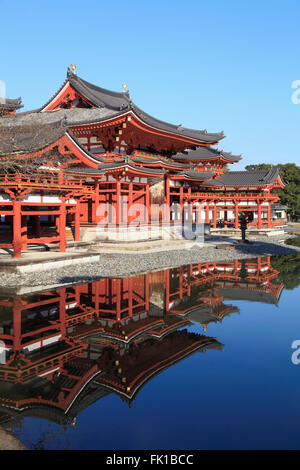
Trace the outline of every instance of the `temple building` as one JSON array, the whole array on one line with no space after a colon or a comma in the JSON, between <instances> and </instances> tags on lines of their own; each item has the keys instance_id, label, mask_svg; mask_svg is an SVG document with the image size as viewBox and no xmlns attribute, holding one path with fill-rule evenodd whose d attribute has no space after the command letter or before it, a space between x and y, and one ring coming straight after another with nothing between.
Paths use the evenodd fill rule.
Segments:
<instances>
[{"instance_id":1,"label":"temple building","mask_svg":"<svg viewBox=\"0 0 300 470\"><path fill-rule=\"evenodd\" d=\"M192 223L203 221L214 230L221 228L235 232L239 229L239 216L242 212L253 215L248 225L259 232L271 231L285 224L285 219L278 216L272 218L272 205L280 199L272 190L285 186L277 170L257 171L228 171L228 167L239 161L241 157L221 150L217 146L224 137L223 132L210 133L205 130L196 130L158 120L146 113L133 103L125 84L122 92L112 92L87 82L68 69L67 79L50 100L38 110L14 113L21 107L21 100L6 100L0 106L0 216L0 248L12 248L16 258L31 244L58 243L61 251L65 251L67 240L80 241L106 240L110 241L162 239L167 234L174 237L174 231L187 219Z\"/></svg>"}]
</instances>

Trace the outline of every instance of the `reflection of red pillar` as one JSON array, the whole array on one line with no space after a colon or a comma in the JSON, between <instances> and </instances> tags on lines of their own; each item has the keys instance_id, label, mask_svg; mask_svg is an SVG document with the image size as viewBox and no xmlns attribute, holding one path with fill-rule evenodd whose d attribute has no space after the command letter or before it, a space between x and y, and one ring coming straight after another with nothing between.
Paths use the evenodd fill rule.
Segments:
<instances>
[{"instance_id":1,"label":"reflection of red pillar","mask_svg":"<svg viewBox=\"0 0 300 470\"><path fill-rule=\"evenodd\" d=\"M21 256L22 243L21 226L21 200L15 199L13 201L13 240L14 258L22 257Z\"/></svg>"},{"instance_id":2,"label":"reflection of red pillar","mask_svg":"<svg viewBox=\"0 0 300 470\"><path fill-rule=\"evenodd\" d=\"M132 278L129 278L128 281L128 314L131 318L133 314L133 293Z\"/></svg>"},{"instance_id":3,"label":"reflection of red pillar","mask_svg":"<svg viewBox=\"0 0 300 470\"><path fill-rule=\"evenodd\" d=\"M119 321L121 320L121 295L123 290L122 287L122 280L118 279L116 282L115 286L116 288L116 320Z\"/></svg>"},{"instance_id":4,"label":"reflection of red pillar","mask_svg":"<svg viewBox=\"0 0 300 470\"><path fill-rule=\"evenodd\" d=\"M14 298L13 303L13 348L14 352L17 352L21 350L21 332L22 310L22 304L20 299L18 298Z\"/></svg>"},{"instance_id":5,"label":"reflection of red pillar","mask_svg":"<svg viewBox=\"0 0 300 470\"><path fill-rule=\"evenodd\" d=\"M94 295L94 304L95 312L98 319L99 316L99 312L100 294L100 282L102 281L95 281L97 282L93 283Z\"/></svg>"},{"instance_id":6,"label":"reflection of red pillar","mask_svg":"<svg viewBox=\"0 0 300 470\"><path fill-rule=\"evenodd\" d=\"M164 272L164 276L165 294L165 311L168 312L169 312L170 308L169 309L170 301L170 270L165 270Z\"/></svg>"},{"instance_id":7,"label":"reflection of red pillar","mask_svg":"<svg viewBox=\"0 0 300 470\"><path fill-rule=\"evenodd\" d=\"M257 258L257 274L259 274L261 270L261 258L259 258L261 257Z\"/></svg>"},{"instance_id":8,"label":"reflection of red pillar","mask_svg":"<svg viewBox=\"0 0 300 470\"><path fill-rule=\"evenodd\" d=\"M145 307L148 312L149 310L149 274L146 274L144 277L144 289Z\"/></svg>"},{"instance_id":9,"label":"reflection of red pillar","mask_svg":"<svg viewBox=\"0 0 300 470\"><path fill-rule=\"evenodd\" d=\"M59 293L59 310L60 330L63 338L61 339L65 338L66 334L66 289L60 289L58 293Z\"/></svg>"}]
</instances>

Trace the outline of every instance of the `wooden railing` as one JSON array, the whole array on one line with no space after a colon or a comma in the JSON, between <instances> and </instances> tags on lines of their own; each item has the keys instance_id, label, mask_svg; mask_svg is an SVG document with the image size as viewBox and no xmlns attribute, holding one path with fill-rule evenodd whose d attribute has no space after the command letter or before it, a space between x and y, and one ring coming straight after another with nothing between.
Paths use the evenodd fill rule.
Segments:
<instances>
[{"instance_id":1,"label":"wooden railing","mask_svg":"<svg viewBox=\"0 0 300 470\"><path fill-rule=\"evenodd\" d=\"M211 200L228 199L239 199L252 198L259 199L264 198L277 199L279 195L270 193L264 194L251 192L247 192L221 193L208 193L210 192L203 193L198 192L196 193L192 193L191 196L192 199L199 198L210 198ZM183 195L187 197L187 194Z\"/></svg>"},{"instance_id":2,"label":"wooden railing","mask_svg":"<svg viewBox=\"0 0 300 470\"><path fill-rule=\"evenodd\" d=\"M36 175L32 176L17 174L0 174L0 185L11 186L22 185L22 186L45 187L55 187L81 189L85 192L94 192L94 187L90 185L83 184L83 180L76 178L68 179L61 175L56 176L52 175Z\"/></svg>"}]
</instances>

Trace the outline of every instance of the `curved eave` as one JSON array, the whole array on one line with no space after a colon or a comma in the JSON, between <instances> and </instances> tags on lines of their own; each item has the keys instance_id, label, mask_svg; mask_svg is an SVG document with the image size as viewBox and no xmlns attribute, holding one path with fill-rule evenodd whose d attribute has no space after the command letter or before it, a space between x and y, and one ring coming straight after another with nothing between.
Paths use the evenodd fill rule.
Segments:
<instances>
[{"instance_id":1,"label":"curved eave","mask_svg":"<svg viewBox=\"0 0 300 470\"><path fill-rule=\"evenodd\" d=\"M174 180L181 180L194 181L202 183L204 181L209 181L214 177L214 173L210 172L199 172L199 177L198 175L194 175L187 173L182 172L181 174L176 174L171 176L171 179Z\"/></svg>"},{"instance_id":2,"label":"curved eave","mask_svg":"<svg viewBox=\"0 0 300 470\"><path fill-rule=\"evenodd\" d=\"M141 167L133 165L129 163L122 163L122 164L111 166L105 168L105 164L101 165L101 164L92 172L87 171L85 172L84 168L72 169L71 168L66 170L65 173L70 175L79 176L77 175L88 177L102 177L108 175L118 174L122 172L126 173L122 176L126 176L126 174L133 174L136 176L144 176L157 177L162 176L166 173L162 170L161 171L157 170L154 170L150 168Z\"/></svg>"},{"instance_id":3,"label":"curved eave","mask_svg":"<svg viewBox=\"0 0 300 470\"><path fill-rule=\"evenodd\" d=\"M124 93L114 92L97 86L81 78L68 69L67 77L72 87L97 107L105 107L114 111L126 111L130 110L143 121L154 128L174 134L181 135L191 138L197 141L210 142L217 142L223 138L225 138L223 132L217 133L209 133L205 130L199 130L184 128L158 119L146 113L132 102L128 92Z\"/></svg>"},{"instance_id":4,"label":"curved eave","mask_svg":"<svg viewBox=\"0 0 300 470\"><path fill-rule=\"evenodd\" d=\"M204 352L212 347L217 350L220 344L216 338L212 337L206 337L205 341L198 340L181 350L173 352L169 357L159 362L155 363L147 369L142 371L137 377L135 377L125 386L121 383L113 385L110 381L110 378L106 379L100 375L99 382L103 387L125 397L130 400L132 400L142 388L145 385L155 376L164 370L190 356L195 352L200 350Z\"/></svg>"},{"instance_id":5,"label":"curved eave","mask_svg":"<svg viewBox=\"0 0 300 470\"><path fill-rule=\"evenodd\" d=\"M117 172L121 171L121 170L129 173L133 173L137 175L144 175L156 177L158 176L162 176L166 173L165 172L164 170L159 170L137 166L130 163L124 163L124 164L109 168L104 169L101 171L105 174L108 174ZM100 165L99 170L101 170L101 166Z\"/></svg>"},{"instance_id":6,"label":"curved eave","mask_svg":"<svg viewBox=\"0 0 300 470\"><path fill-rule=\"evenodd\" d=\"M151 166L156 167L161 167L166 169L175 170L181 170L185 168L189 168L191 166L187 164L178 164L158 159L159 160L150 159L146 159L140 160L137 158L133 158L132 161L136 164L140 165L141 166L145 165L151 167Z\"/></svg>"},{"instance_id":7,"label":"curved eave","mask_svg":"<svg viewBox=\"0 0 300 470\"><path fill-rule=\"evenodd\" d=\"M112 125L114 125L116 121L123 122L119 120L125 121L127 119L134 127L138 128L144 132L148 132L152 134L158 135L169 139L171 138L178 141L187 143L191 146L203 146L214 145L218 144L219 140L208 141L200 138L195 138L188 136L183 133L167 131L158 127L152 126L148 123L139 117L133 110L123 112L121 111L113 116L105 119L94 120L90 122L83 122L72 124L69 126L71 130L75 131L79 129L95 129L98 127L106 127Z\"/></svg>"},{"instance_id":8,"label":"curved eave","mask_svg":"<svg viewBox=\"0 0 300 470\"><path fill-rule=\"evenodd\" d=\"M62 132L62 135L53 141L49 142L45 145L32 150L30 152L21 150L13 152L9 152L4 154L0 154L0 158L8 158L16 155L29 158L32 157L37 157L50 150L57 146L68 146L72 154L88 165L92 167L98 167L99 163L99 160L95 159L92 154L87 151L71 133L67 130ZM69 152L65 151L61 154L66 154Z\"/></svg>"}]
</instances>

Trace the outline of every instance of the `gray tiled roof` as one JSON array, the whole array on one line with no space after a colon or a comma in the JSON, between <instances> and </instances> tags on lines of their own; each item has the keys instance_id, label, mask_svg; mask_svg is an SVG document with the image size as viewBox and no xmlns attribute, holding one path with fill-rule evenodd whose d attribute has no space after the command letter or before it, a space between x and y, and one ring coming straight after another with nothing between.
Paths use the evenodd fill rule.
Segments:
<instances>
[{"instance_id":1,"label":"gray tiled roof","mask_svg":"<svg viewBox=\"0 0 300 470\"><path fill-rule=\"evenodd\" d=\"M0 110L14 111L23 107L21 97L20 97L16 99L0 98Z\"/></svg>"},{"instance_id":2,"label":"gray tiled roof","mask_svg":"<svg viewBox=\"0 0 300 470\"><path fill-rule=\"evenodd\" d=\"M54 125L34 126L22 126L16 127L2 126L0 125L0 155L8 155L18 153L28 153L40 150L46 147L57 140L65 134L66 128L62 126L60 122L59 122Z\"/></svg>"},{"instance_id":3,"label":"gray tiled roof","mask_svg":"<svg viewBox=\"0 0 300 470\"><path fill-rule=\"evenodd\" d=\"M133 162L137 162L142 163L146 165L150 163L162 163L166 165L171 167L182 168L190 168L190 165L177 162L173 162L161 159L152 160L144 158L134 157L132 159Z\"/></svg>"},{"instance_id":4,"label":"gray tiled roof","mask_svg":"<svg viewBox=\"0 0 300 470\"><path fill-rule=\"evenodd\" d=\"M14 116L8 116L0 118L0 126L5 125L14 126L48 124L63 120L64 118L66 126L78 125L84 123L91 123L114 117L120 113L104 108L94 108L90 109L84 108L73 108L71 109L61 109L53 111L40 112L34 111L23 112L18 113Z\"/></svg>"},{"instance_id":5,"label":"gray tiled roof","mask_svg":"<svg viewBox=\"0 0 300 470\"><path fill-rule=\"evenodd\" d=\"M147 174L148 173L153 173L159 175L164 175L165 171L162 169L156 169L137 166L133 164L126 161L121 162L103 163L99 164L98 168L92 168L88 167L80 168L70 168L64 172L67 173L74 173L83 174L87 173L92 174L105 174L106 170L113 169L117 169L128 168L140 172Z\"/></svg>"},{"instance_id":6,"label":"gray tiled roof","mask_svg":"<svg viewBox=\"0 0 300 470\"><path fill-rule=\"evenodd\" d=\"M28 121L27 125L9 125L10 120L5 118L0 119L0 156L12 155L17 153L19 154L23 154L35 152L42 150L60 139L62 136L67 135L74 140L84 154L99 162L103 161L103 158L94 155L85 148L66 126L64 120L44 124L36 122L32 123Z\"/></svg>"},{"instance_id":7,"label":"gray tiled roof","mask_svg":"<svg viewBox=\"0 0 300 470\"><path fill-rule=\"evenodd\" d=\"M270 170L256 171L232 171L224 173L223 175L217 178L202 184L202 186L210 187L222 186L226 187L237 186L247 187L248 186L261 186L268 185L274 182L277 177L280 176L279 170L275 168Z\"/></svg>"},{"instance_id":8,"label":"gray tiled roof","mask_svg":"<svg viewBox=\"0 0 300 470\"><path fill-rule=\"evenodd\" d=\"M192 180L200 180L202 181L208 179L213 178L214 174L214 172L212 171L206 171L202 172L194 170L185 170L187 171L182 171L175 174L175 176L180 176L188 178Z\"/></svg>"},{"instance_id":9,"label":"gray tiled roof","mask_svg":"<svg viewBox=\"0 0 300 470\"><path fill-rule=\"evenodd\" d=\"M180 125L174 125L157 119L146 113L133 103L130 98L129 93L123 93L115 92L99 87L84 80L68 69L68 80L73 88L88 99L92 104L101 109L105 109L109 115L109 112L119 114L131 110L140 118L150 125L166 131L178 134L183 136L190 137L197 140L214 143L224 138L224 132L214 133L209 133L205 130L197 130L185 128ZM89 113L90 109L78 108L79 111L86 114L86 117ZM81 122L85 122L85 118L82 118ZM99 115L99 120L101 120Z\"/></svg>"},{"instance_id":10,"label":"gray tiled roof","mask_svg":"<svg viewBox=\"0 0 300 470\"><path fill-rule=\"evenodd\" d=\"M241 159L241 155L232 155L231 153L209 147L200 147L196 150L185 153L178 153L171 158L177 161L197 161L209 159L212 160L220 158L222 156L230 161L235 162L239 161Z\"/></svg>"}]
</instances>

